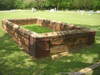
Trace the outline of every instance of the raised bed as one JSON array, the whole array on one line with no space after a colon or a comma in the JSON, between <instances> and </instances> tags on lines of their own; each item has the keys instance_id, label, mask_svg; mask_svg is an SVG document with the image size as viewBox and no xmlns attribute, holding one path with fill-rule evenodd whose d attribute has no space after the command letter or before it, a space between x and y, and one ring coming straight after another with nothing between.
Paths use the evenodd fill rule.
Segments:
<instances>
[{"instance_id":1,"label":"raised bed","mask_svg":"<svg viewBox=\"0 0 100 75\"><path fill-rule=\"evenodd\" d=\"M67 24L65 23L52 21L44 19L41 19L33 18L31 19L7 19L2 21L3 27L12 37L18 44L20 46L28 53L33 56L37 58L40 58L50 56L52 54L63 52L68 52L75 51L81 48L91 45L95 42L95 31L91 30L87 28L75 26L71 24ZM53 32L43 33L40 34L40 33L33 32L29 30L22 28L21 25L26 25L30 24L28 25L33 24L39 24L41 26L47 27L53 30Z\"/></svg>"}]
</instances>

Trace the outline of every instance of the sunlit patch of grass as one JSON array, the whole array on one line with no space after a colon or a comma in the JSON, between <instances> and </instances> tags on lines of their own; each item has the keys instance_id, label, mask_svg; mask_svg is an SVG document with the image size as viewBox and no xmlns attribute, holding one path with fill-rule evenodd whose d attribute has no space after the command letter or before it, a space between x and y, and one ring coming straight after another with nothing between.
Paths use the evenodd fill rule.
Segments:
<instances>
[{"instance_id":1,"label":"sunlit patch of grass","mask_svg":"<svg viewBox=\"0 0 100 75\"><path fill-rule=\"evenodd\" d=\"M33 25L25 25L21 26L21 27L29 30L34 32L41 33L53 32L53 30L47 27L40 26L36 24L31 24Z\"/></svg>"}]
</instances>

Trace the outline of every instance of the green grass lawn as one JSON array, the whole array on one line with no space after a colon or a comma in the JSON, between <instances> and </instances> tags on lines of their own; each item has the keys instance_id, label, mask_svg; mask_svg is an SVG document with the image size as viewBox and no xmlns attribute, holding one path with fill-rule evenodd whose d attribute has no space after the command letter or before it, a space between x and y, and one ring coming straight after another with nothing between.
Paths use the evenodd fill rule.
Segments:
<instances>
[{"instance_id":1,"label":"green grass lawn","mask_svg":"<svg viewBox=\"0 0 100 75\"><path fill-rule=\"evenodd\" d=\"M80 69L90 65L96 62L96 61L100 61L100 14L94 14L90 15L87 13L86 12L83 14L73 11L63 11L55 12L43 11L39 11L32 13L32 12L28 10L26 11L6 12L7 11L1 12L0 10L0 75L61 75L61 72L65 72L65 73L69 72L78 71ZM89 48L85 48L80 51L81 52L76 53L72 53L71 56L66 56L53 60L52 60L49 58L42 59L40 60L36 60L32 59L29 55L22 51L18 46L11 38L8 34L3 31L1 21L3 19L10 18L33 18L31 17L46 18L52 20L61 21L67 23L75 24L78 25L88 27L97 31L96 36L96 42L93 46ZM99 75L99 73L100 69L98 69L92 73L94 74L92 75Z\"/></svg>"},{"instance_id":2,"label":"green grass lawn","mask_svg":"<svg viewBox=\"0 0 100 75\"><path fill-rule=\"evenodd\" d=\"M25 25L21 26L21 27L34 32L38 33L42 33L53 32L53 30L49 28L41 26L34 24L30 25Z\"/></svg>"}]
</instances>

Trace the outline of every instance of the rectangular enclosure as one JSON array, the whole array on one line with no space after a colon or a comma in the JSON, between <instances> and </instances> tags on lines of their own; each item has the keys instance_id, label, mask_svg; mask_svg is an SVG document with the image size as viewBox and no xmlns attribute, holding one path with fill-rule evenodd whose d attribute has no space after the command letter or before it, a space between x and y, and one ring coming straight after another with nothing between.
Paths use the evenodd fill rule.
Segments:
<instances>
[{"instance_id":1,"label":"rectangular enclosure","mask_svg":"<svg viewBox=\"0 0 100 75\"><path fill-rule=\"evenodd\" d=\"M60 22L52 21L45 19L31 18L33 19L7 19L2 21L3 27L12 37L18 44L18 45L22 47L24 51L25 51L34 57L39 58L50 56L52 54L54 54L62 52L70 52L80 50L78 49L83 48L87 46L92 45L95 41L95 31L92 30L87 28L76 26L72 24L68 24ZM33 24L37 24L41 27L42 26L48 28L52 30L51 32L40 33L26 29L27 28L22 27L22 25L31 25Z\"/></svg>"}]
</instances>

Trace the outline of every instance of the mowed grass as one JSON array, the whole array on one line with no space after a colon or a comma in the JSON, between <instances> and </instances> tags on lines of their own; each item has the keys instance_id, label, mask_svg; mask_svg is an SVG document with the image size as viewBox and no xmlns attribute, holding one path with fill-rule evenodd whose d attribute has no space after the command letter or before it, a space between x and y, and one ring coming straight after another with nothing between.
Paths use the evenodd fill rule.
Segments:
<instances>
[{"instance_id":1,"label":"mowed grass","mask_svg":"<svg viewBox=\"0 0 100 75\"><path fill-rule=\"evenodd\" d=\"M34 13L29 10L26 10L22 11L0 11L0 75L62 75L62 73L66 73L70 72L77 71L82 68L89 66L94 63L98 61L100 61L100 14L92 14L92 15L85 12L82 14L78 12L74 11L61 11L57 12L41 11L34 12ZM70 56L66 56L53 60L49 58L42 59L36 60L31 58L31 56L30 56L21 50L18 46L11 38L12 37L7 34L7 32L6 34L2 28L1 20L3 19L12 18L33 18L31 17L46 18L52 20L61 21L67 23L75 24L78 25L88 27L92 29L96 30L96 43L89 48L85 48L80 51L81 52L75 53L71 53L71 55ZM99 75L100 73L100 69L98 69L93 72L93 75Z\"/></svg>"},{"instance_id":2,"label":"mowed grass","mask_svg":"<svg viewBox=\"0 0 100 75\"><path fill-rule=\"evenodd\" d=\"M38 33L42 33L53 32L53 30L47 27L40 26L36 24L31 24L33 25L22 25L21 27L34 32Z\"/></svg>"}]
</instances>

